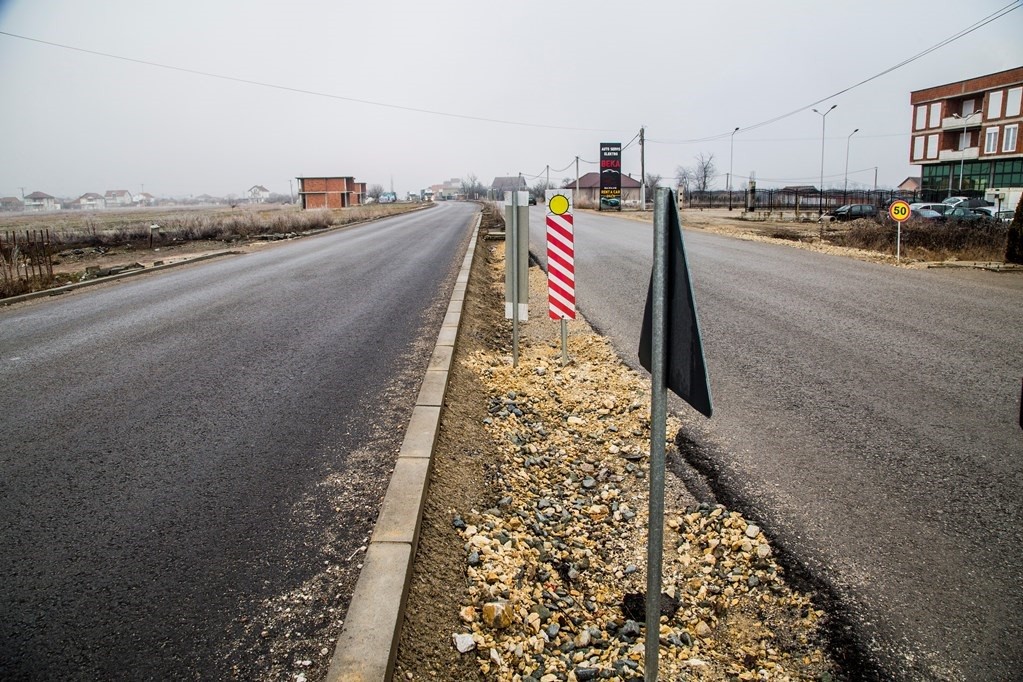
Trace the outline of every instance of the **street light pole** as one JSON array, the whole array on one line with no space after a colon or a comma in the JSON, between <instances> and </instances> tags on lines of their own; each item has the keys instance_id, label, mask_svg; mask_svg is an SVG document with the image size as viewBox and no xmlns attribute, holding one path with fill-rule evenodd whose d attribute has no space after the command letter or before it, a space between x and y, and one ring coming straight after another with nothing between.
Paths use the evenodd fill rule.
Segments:
<instances>
[{"instance_id":1,"label":"street light pole","mask_svg":"<svg viewBox=\"0 0 1023 682\"><path fill-rule=\"evenodd\" d=\"M960 147L961 158L960 167L959 184L958 188L961 194L962 189L966 144L966 137L969 118L976 114L983 114L982 109L968 114L964 117L956 113L952 114L953 118L960 119L963 121L963 134L962 143ZM950 178L950 189L951 187L951 176Z\"/></svg>"},{"instance_id":2,"label":"street light pole","mask_svg":"<svg viewBox=\"0 0 1023 682\"><path fill-rule=\"evenodd\" d=\"M734 144L734 134L740 130L739 126L735 128L731 134L730 141L730 162L728 180L728 210L732 211L732 178L734 177L733 172Z\"/></svg>"},{"instance_id":3,"label":"street light pole","mask_svg":"<svg viewBox=\"0 0 1023 682\"><path fill-rule=\"evenodd\" d=\"M822 135L821 154L819 202L819 220L823 215L823 204L824 206L823 191L824 163L825 143L825 136L826 116L838 106L834 104L827 111L822 113L815 108L811 111L821 116L822 120ZM822 226L823 231L823 222L821 222Z\"/></svg>"},{"instance_id":4,"label":"street light pole","mask_svg":"<svg viewBox=\"0 0 1023 682\"><path fill-rule=\"evenodd\" d=\"M843 203L848 203L847 190L848 180L848 176L849 154L851 138L860 129L856 128L847 138L847 149L845 167L845 173L843 195Z\"/></svg>"}]
</instances>

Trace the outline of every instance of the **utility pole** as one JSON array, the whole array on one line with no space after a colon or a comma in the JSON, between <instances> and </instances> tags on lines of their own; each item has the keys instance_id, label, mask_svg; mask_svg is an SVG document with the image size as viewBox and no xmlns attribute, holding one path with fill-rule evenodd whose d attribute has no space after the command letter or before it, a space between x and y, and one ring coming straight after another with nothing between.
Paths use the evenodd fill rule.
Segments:
<instances>
[{"instance_id":1,"label":"utility pole","mask_svg":"<svg viewBox=\"0 0 1023 682\"><path fill-rule=\"evenodd\" d=\"M645 210L646 206L646 197L645 190L646 186L645 163L645 127L641 126L639 133L639 142L641 154L641 180L640 197L642 210Z\"/></svg>"},{"instance_id":2,"label":"utility pole","mask_svg":"<svg viewBox=\"0 0 1023 682\"><path fill-rule=\"evenodd\" d=\"M576 179L575 188L575 192L574 201L578 202L580 200L581 194L579 185L580 181L579 170L579 157L578 154L575 158Z\"/></svg>"},{"instance_id":3,"label":"utility pole","mask_svg":"<svg viewBox=\"0 0 1023 682\"><path fill-rule=\"evenodd\" d=\"M546 178L545 191L550 188L550 170L549 163L546 167Z\"/></svg>"},{"instance_id":4,"label":"utility pole","mask_svg":"<svg viewBox=\"0 0 1023 682\"><path fill-rule=\"evenodd\" d=\"M21 187L19 188L21 191L21 197L23 201L25 197L25 191L24 193L25 187ZM578 161L578 156L577 159Z\"/></svg>"}]
</instances>

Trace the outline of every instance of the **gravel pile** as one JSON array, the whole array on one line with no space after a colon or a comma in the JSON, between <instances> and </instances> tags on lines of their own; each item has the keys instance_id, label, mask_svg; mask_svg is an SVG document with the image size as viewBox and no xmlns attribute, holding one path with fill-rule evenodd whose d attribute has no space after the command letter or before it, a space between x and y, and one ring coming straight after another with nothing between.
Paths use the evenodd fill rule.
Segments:
<instances>
[{"instance_id":1,"label":"gravel pile","mask_svg":"<svg viewBox=\"0 0 1023 682\"><path fill-rule=\"evenodd\" d=\"M468 600L459 607L463 627L452 635L452 645L466 656L475 656L486 679L549 682L555 680L639 679L643 677L649 422L649 383L622 364L603 338L588 332L569 336L570 365L561 367L559 343L523 343L517 368L511 367L511 357L479 351L466 360L490 393L486 431L501 445L502 457L487 469L497 506L455 515L451 521L463 540ZM757 526L721 506L697 505L676 509L667 500L660 641L660 679L828 680L834 669L823 640L824 613L816 609L809 598L786 585L768 540ZM544 288L543 274L532 270L531 285ZM668 423L668 434L673 436L680 424Z\"/></svg>"}]
</instances>

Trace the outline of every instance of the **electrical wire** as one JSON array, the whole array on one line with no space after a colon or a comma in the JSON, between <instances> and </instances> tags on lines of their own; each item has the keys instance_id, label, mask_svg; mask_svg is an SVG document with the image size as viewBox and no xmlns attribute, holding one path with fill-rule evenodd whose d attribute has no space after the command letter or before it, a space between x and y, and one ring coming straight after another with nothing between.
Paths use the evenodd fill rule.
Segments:
<instances>
[{"instance_id":1,"label":"electrical wire","mask_svg":"<svg viewBox=\"0 0 1023 682\"><path fill-rule=\"evenodd\" d=\"M789 112L755 124L744 127L741 131L749 131L769 125L802 112L841 95L890 73L919 59L999 19L1023 6L1023 0L1016 0L960 31L927 48L921 52L857 83ZM660 144L688 144L721 140L730 136L732 131L722 133L701 138L674 141L648 139L645 141Z\"/></svg>"},{"instance_id":2,"label":"electrical wire","mask_svg":"<svg viewBox=\"0 0 1023 682\"><path fill-rule=\"evenodd\" d=\"M620 133L626 131L613 129L585 128L500 119L400 105L270 83L160 63L58 43L0 30L0 35L57 48L168 70L221 80L312 96L416 113L489 123L556 130L582 132L609 132Z\"/></svg>"}]
</instances>

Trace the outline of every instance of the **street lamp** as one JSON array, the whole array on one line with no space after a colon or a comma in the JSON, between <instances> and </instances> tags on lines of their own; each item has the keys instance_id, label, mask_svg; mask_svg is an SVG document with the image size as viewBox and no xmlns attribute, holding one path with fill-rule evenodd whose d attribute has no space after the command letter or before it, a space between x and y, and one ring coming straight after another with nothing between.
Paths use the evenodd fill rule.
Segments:
<instances>
[{"instance_id":1,"label":"street lamp","mask_svg":"<svg viewBox=\"0 0 1023 682\"><path fill-rule=\"evenodd\" d=\"M845 174L843 196L843 203L847 203L848 199L847 194L848 174L849 156L851 137L860 129L856 128L847 138L847 148L845 168Z\"/></svg>"},{"instance_id":2,"label":"street lamp","mask_svg":"<svg viewBox=\"0 0 1023 682\"><path fill-rule=\"evenodd\" d=\"M965 152L967 144L966 138L968 122L973 115L982 114L982 109L968 114L964 117L956 113L952 114L953 118L959 119L963 121L963 136L960 148L961 157L959 181L959 190L961 194L964 169ZM951 175L950 178L950 183L949 196L951 196Z\"/></svg>"},{"instance_id":3,"label":"street lamp","mask_svg":"<svg viewBox=\"0 0 1023 682\"><path fill-rule=\"evenodd\" d=\"M823 188L824 166L825 138L825 134L826 116L838 106L834 104L827 111L822 113L815 108L812 111L822 117L822 135L821 156L820 181L819 220L823 215ZM823 220L821 222L823 231Z\"/></svg>"},{"instance_id":4,"label":"street lamp","mask_svg":"<svg viewBox=\"0 0 1023 682\"><path fill-rule=\"evenodd\" d=\"M730 141L730 166L728 182L728 211L732 210L732 189L733 168L734 146L734 134L740 130L739 126L735 128L731 134Z\"/></svg>"}]
</instances>

